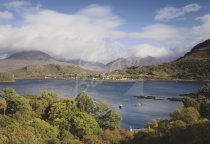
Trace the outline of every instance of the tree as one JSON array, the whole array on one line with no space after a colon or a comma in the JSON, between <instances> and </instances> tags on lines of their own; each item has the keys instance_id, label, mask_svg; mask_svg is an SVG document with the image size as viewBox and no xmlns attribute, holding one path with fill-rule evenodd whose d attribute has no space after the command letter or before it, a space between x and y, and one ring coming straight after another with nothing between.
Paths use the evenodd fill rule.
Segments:
<instances>
[{"instance_id":1,"label":"tree","mask_svg":"<svg viewBox=\"0 0 210 144\"><path fill-rule=\"evenodd\" d=\"M189 97L186 97L182 99L182 100L184 107L193 107L198 110L199 110L200 106L198 102L194 99Z\"/></svg>"},{"instance_id":2,"label":"tree","mask_svg":"<svg viewBox=\"0 0 210 144\"><path fill-rule=\"evenodd\" d=\"M96 106L94 110L94 116L95 114L94 118L95 117L101 116L105 114L109 111L110 111L110 108L106 102L102 100L99 100L96 104Z\"/></svg>"},{"instance_id":3,"label":"tree","mask_svg":"<svg viewBox=\"0 0 210 144\"><path fill-rule=\"evenodd\" d=\"M83 140L85 144L109 144L109 143L104 141L100 136L96 135L88 135L90 136L85 136Z\"/></svg>"},{"instance_id":4,"label":"tree","mask_svg":"<svg viewBox=\"0 0 210 144\"><path fill-rule=\"evenodd\" d=\"M160 121L161 120L155 120L157 119L153 120L152 121L147 123L146 128L148 128L151 129L149 128L153 129L157 129L159 125Z\"/></svg>"},{"instance_id":5,"label":"tree","mask_svg":"<svg viewBox=\"0 0 210 144\"><path fill-rule=\"evenodd\" d=\"M54 103L50 106L49 110L50 109L47 115L48 115L48 118L47 118L50 122L51 124L55 125L59 125L63 123L64 123L65 119L66 121L67 113L66 115L67 111L67 108L66 103L59 101Z\"/></svg>"},{"instance_id":6,"label":"tree","mask_svg":"<svg viewBox=\"0 0 210 144\"><path fill-rule=\"evenodd\" d=\"M62 144L82 144L82 142L77 138L73 136L75 135L72 135L69 131L62 129L64 130L60 130L60 135L59 139L60 139Z\"/></svg>"},{"instance_id":7,"label":"tree","mask_svg":"<svg viewBox=\"0 0 210 144\"><path fill-rule=\"evenodd\" d=\"M53 91L43 90L41 94L41 97L34 98L30 100L30 105L31 103L32 108L39 117L45 119L47 118L47 115L49 111L50 106L55 102L59 101L59 98L56 92Z\"/></svg>"},{"instance_id":8,"label":"tree","mask_svg":"<svg viewBox=\"0 0 210 144\"><path fill-rule=\"evenodd\" d=\"M205 97L210 97L210 83L206 83L206 84L202 86L199 90L199 94L202 95L207 96Z\"/></svg>"},{"instance_id":9,"label":"tree","mask_svg":"<svg viewBox=\"0 0 210 144\"><path fill-rule=\"evenodd\" d=\"M32 111L32 109L29 103L29 100L17 94L15 90L12 88L6 88L0 96L1 97L5 99L7 104L7 106L6 113L11 114L13 114L17 112L17 111L24 110Z\"/></svg>"},{"instance_id":10,"label":"tree","mask_svg":"<svg viewBox=\"0 0 210 144\"><path fill-rule=\"evenodd\" d=\"M83 92L77 96L76 101L76 105L81 112L86 112L92 115L97 121L101 128L106 129L110 129L112 130L119 127L119 123L121 119L121 118L115 111L111 109L105 101L93 102L93 100L85 93Z\"/></svg>"},{"instance_id":11,"label":"tree","mask_svg":"<svg viewBox=\"0 0 210 144\"><path fill-rule=\"evenodd\" d=\"M59 131L57 127L51 125L45 121L38 118L36 118L31 122L30 126L32 126L35 130L36 137L39 137L43 139L51 139L56 138L58 137Z\"/></svg>"},{"instance_id":12,"label":"tree","mask_svg":"<svg viewBox=\"0 0 210 144\"><path fill-rule=\"evenodd\" d=\"M204 117L210 119L210 101L209 100L204 103L201 103L200 108L200 114Z\"/></svg>"},{"instance_id":13,"label":"tree","mask_svg":"<svg viewBox=\"0 0 210 144\"><path fill-rule=\"evenodd\" d=\"M95 107L94 104L93 100L84 92L80 93L76 98L76 105L82 113L83 112L91 113L93 112Z\"/></svg>"},{"instance_id":14,"label":"tree","mask_svg":"<svg viewBox=\"0 0 210 144\"><path fill-rule=\"evenodd\" d=\"M30 102L31 105L34 112L36 113L37 117L44 118L46 118L46 113L47 109L49 106L49 104L47 100L42 98L43 97L37 97L37 98L31 101Z\"/></svg>"},{"instance_id":15,"label":"tree","mask_svg":"<svg viewBox=\"0 0 210 144\"><path fill-rule=\"evenodd\" d=\"M41 94L41 98L46 99L50 105L51 104L54 102L58 101L59 100L58 95L55 91L53 91L43 90Z\"/></svg>"},{"instance_id":16,"label":"tree","mask_svg":"<svg viewBox=\"0 0 210 144\"><path fill-rule=\"evenodd\" d=\"M119 123L121 119L121 118L115 111L111 110L108 111L108 112L103 115L102 115L98 117L97 116L97 120L101 128L106 129L114 130L115 129L119 127Z\"/></svg>"},{"instance_id":17,"label":"tree","mask_svg":"<svg viewBox=\"0 0 210 144\"><path fill-rule=\"evenodd\" d=\"M71 120L72 125L71 132L80 138L82 138L86 135L88 135L99 134L101 130L98 124L94 118L90 115L86 114L88 113L82 112L80 112L75 115L74 116Z\"/></svg>"},{"instance_id":18,"label":"tree","mask_svg":"<svg viewBox=\"0 0 210 144\"><path fill-rule=\"evenodd\" d=\"M99 124L101 128L106 129L110 129L112 130L119 127L119 123L121 119L120 115L118 115L115 111L111 109L105 101L99 101L96 103L96 107L95 107L93 115Z\"/></svg>"},{"instance_id":19,"label":"tree","mask_svg":"<svg viewBox=\"0 0 210 144\"><path fill-rule=\"evenodd\" d=\"M70 121L70 120L73 116L75 113L79 112L78 108L75 106L74 101L75 100L69 99L64 99L66 100L61 100L54 103L50 106L48 114L47 113L48 117L47 118L50 123L54 125L58 125L62 127L66 127L64 128L69 129L71 125L69 121Z\"/></svg>"},{"instance_id":20,"label":"tree","mask_svg":"<svg viewBox=\"0 0 210 144\"><path fill-rule=\"evenodd\" d=\"M131 144L131 142L133 138L133 133L129 131L118 129L114 129L116 130L105 130L100 136L103 140L105 144L108 144L106 143L111 144Z\"/></svg>"},{"instance_id":21,"label":"tree","mask_svg":"<svg viewBox=\"0 0 210 144\"><path fill-rule=\"evenodd\" d=\"M0 140L1 143L29 143L33 144L38 143L38 139L35 136L33 132L34 132L32 127L29 127L29 126L25 124L24 126L19 123L19 121L15 120L16 119L10 117L6 115L7 116L1 116L0 114L0 126L1 132L0 130L0 135L3 135L4 140Z\"/></svg>"},{"instance_id":22,"label":"tree","mask_svg":"<svg viewBox=\"0 0 210 144\"><path fill-rule=\"evenodd\" d=\"M155 131L155 135L158 136L171 136L175 131L175 133L179 132L179 131L184 129L186 127L186 123L181 120L162 120L164 121L159 121L158 126L159 127L156 127Z\"/></svg>"},{"instance_id":23,"label":"tree","mask_svg":"<svg viewBox=\"0 0 210 144\"><path fill-rule=\"evenodd\" d=\"M193 107L188 107L186 108L183 107L179 108L170 114L170 116L171 116L173 120L181 120L186 123L191 124L195 122L200 119L200 115L198 111Z\"/></svg>"},{"instance_id":24,"label":"tree","mask_svg":"<svg viewBox=\"0 0 210 144\"><path fill-rule=\"evenodd\" d=\"M8 87L10 88L6 88L3 90L3 94L8 97L11 96L16 95L16 93L15 89Z\"/></svg>"}]
</instances>

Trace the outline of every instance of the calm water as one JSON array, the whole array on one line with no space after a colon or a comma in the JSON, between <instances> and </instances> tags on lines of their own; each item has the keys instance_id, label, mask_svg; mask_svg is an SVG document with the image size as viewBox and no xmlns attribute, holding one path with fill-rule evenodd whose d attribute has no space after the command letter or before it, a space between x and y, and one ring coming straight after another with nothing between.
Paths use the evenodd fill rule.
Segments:
<instances>
[{"instance_id":1,"label":"calm water","mask_svg":"<svg viewBox=\"0 0 210 144\"><path fill-rule=\"evenodd\" d=\"M169 118L169 113L183 104L180 102L167 101L167 97L175 97L181 94L187 93L196 92L203 83L179 82L165 82L155 81L133 82L96 82L86 81L64 80L18 80L14 83L0 83L0 90L2 91L4 88L9 87L15 88L17 92L21 94L39 94L43 89L54 90L58 92L61 97L72 97L78 93L82 91L86 91L92 98L96 100L103 99L114 109L122 116L121 126L128 129L131 125L132 128L143 128L147 122L153 119L161 118L162 119ZM157 96L162 98L165 100L139 100L134 97L140 95L148 95ZM139 103L143 104L141 108L134 106ZM123 110L118 108L119 104L123 104Z\"/></svg>"}]
</instances>

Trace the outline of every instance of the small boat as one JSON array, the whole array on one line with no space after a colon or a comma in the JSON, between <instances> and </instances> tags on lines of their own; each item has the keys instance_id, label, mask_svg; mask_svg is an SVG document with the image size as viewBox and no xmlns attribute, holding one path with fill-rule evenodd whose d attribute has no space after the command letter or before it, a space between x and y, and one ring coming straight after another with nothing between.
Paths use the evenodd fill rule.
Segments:
<instances>
[{"instance_id":1,"label":"small boat","mask_svg":"<svg viewBox=\"0 0 210 144\"><path fill-rule=\"evenodd\" d=\"M119 106L119 109L122 109L123 105L121 103Z\"/></svg>"},{"instance_id":2,"label":"small boat","mask_svg":"<svg viewBox=\"0 0 210 144\"><path fill-rule=\"evenodd\" d=\"M142 105L141 103L137 103L135 106L139 108L143 106Z\"/></svg>"}]
</instances>

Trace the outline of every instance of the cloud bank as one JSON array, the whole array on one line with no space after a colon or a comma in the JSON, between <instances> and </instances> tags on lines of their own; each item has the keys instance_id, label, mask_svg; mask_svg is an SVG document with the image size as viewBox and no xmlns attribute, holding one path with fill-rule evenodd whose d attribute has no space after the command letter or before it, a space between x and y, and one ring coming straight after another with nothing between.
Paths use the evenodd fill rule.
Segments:
<instances>
[{"instance_id":1,"label":"cloud bank","mask_svg":"<svg viewBox=\"0 0 210 144\"><path fill-rule=\"evenodd\" d=\"M22 19L18 25L12 24L14 23L0 24L0 53L2 54L0 57L4 57L12 52L27 50L39 50L48 53L56 58L69 60L74 59L81 59L89 61L94 61L106 63L114 59L121 57L145 57L149 56L160 57L174 57L179 56L188 51L195 44L210 37L210 31L209 27L210 23L210 14L205 15L195 19L200 24L187 28L182 28L160 23L151 24L141 28L139 31L131 32L125 32L119 27L128 23L113 12L110 6L91 5L77 11L77 12L69 14L47 9L43 9L40 5L33 6L29 3L24 1L12 1L3 5L7 8L7 14L0 14L0 18L15 20L13 13L19 14ZM196 4L191 4L182 8L181 11L185 14L191 12L198 11L201 7ZM124 42L125 39L129 41L135 40L135 41L139 40L139 43L126 45ZM169 16L161 17L161 19L167 19Z\"/></svg>"},{"instance_id":2,"label":"cloud bank","mask_svg":"<svg viewBox=\"0 0 210 144\"><path fill-rule=\"evenodd\" d=\"M28 14L23 18L22 25L17 27L12 25L0 25L0 44L1 50L8 51L15 51L28 50L32 49L39 50L49 53L54 56L66 59L75 59L82 58L86 60L95 60L106 61L113 56L106 52L113 49L107 41L105 40L109 38L109 33L114 30L124 22L120 18L114 15L109 7L104 7L96 5L92 5L85 8L73 14L66 14L58 12L51 10L41 9L35 13ZM19 7L23 4L17 4L13 5L9 4L9 7Z\"/></svg>"}]
</instances>

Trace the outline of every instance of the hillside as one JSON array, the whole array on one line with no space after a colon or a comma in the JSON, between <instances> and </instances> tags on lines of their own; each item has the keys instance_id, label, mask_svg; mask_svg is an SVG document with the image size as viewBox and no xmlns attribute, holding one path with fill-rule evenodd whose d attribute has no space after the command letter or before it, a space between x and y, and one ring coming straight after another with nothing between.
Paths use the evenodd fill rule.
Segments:
<instances>
[{"instance_id":1,"label":"hillside","mask_svg":"<svg viewBox=\"0 0 210 144\"><path fill-rule=\"evenodd\" d=\"M113 78L118 79L124 77L125 77L129 79L150 79L171 80L210 80L210 40L201 43L192 48L192 50L184 55L184 56L172 62L157 65L140 67L131 67L124 70L120 70L114 71L111 75Z\"/></svg>"},{"instance_id":2,"label":"hillside","mask_svg":"<svg viewBox=\"0 0 210 144\"><path fill-rule=\"evenodd\" d=\"M15 75L13 76L16 78L53 78L75 78L75 76L95 76L95 75L97 76L101 73L93 71L84 69L77 66L65 65L53 64L49 64L47 65L30 65L17 70L12 71L11 73Z\"/></svg>"},{"instance_id":3,"label":"hillside","mask_svg":"<svg viewBox=\"0 0 210 144\"><path fill-rule=\"evenodd\" d=\"M12 71L23 68L24 67L31 65L43 65L52 64L67 65L71 65L71 64L64 62L59 61L55 59L49 55L43 52L39 51L25 51L21 52L15 53L9 56L8 58L0 60L0 71L3 72L7 72Z\"/></svg>"},{"instance_id":4,"label":"hillside","mask_svg":"<svg viewBox=\"0 0 210 144\"><path fill-rule=\"evenodd\" d=\"M79 66L75 64L57 60L51 56L43 52L39 51L32 50L30 51L24 51L15 53L9 56L8 58L0 60L0 72L9 72L14 73L14 71L18 73L14 75L20 77L18 76L24 77L23 73L24 74L28 74L25 76L28 77L31 75L38 76L55 74L61 73L60 71L55 71L55 67L57 66L61 67L64 72L61 72L64 73L75 73L75 71L79 74L86 72L89 73L90 71L90 73L94 72L90 70L85 70L85 68L79 68ZM27 71L24 70L28 69L26 70L31 69L36 71L31 71L31 74ZM40 69L40 70L37 69L41 68ZM37 73L38 71L39 73L39 74ZM53 69L52 71L50 70Z\"/></svg>"},{"instance_id":5,"label":"hillside","mask_svg":"<svg viewBox=\"0 0 210 144\"><path fill-rule=\"evenodd\" d=\"M45 53L40 51L36 51L32 50L33 51L26 51L15 53L11 55L7 58L2 60L0 60L0 70L2 74L6 72L10 74L14 75L14 78L46 78L44 77L53 78L66 78L75 77L76 74L80 76L88 76L97 75L100 73L91 70L87 70L78 66L77 65L57 60L51 56ZM1 77L4 79L5 75Z\"/></svg>"},{"instance_id":6,"label":"hillside","mask_svg":"<svg viewBox=\"0 0 210 144\"><path fill-rule=\"evenodd\" d=\"M133 66L149 66L151 65L163 63L163 61L159 58L149 56L144 58L135 57L123 58L119 58L111 62L106 65L106 69L110 71L119 70L127 68Z\"/></svg>"},{"instance_id":7,"label":"hillside","mask_svg":"<svg viewBox=\"0 0 210 144\"><path fill-rule=\"evenodd\" d=\"M185 60L204 59L210 59L210 39L208 40L207 40L203 42L198 44L194 47L192 48L190 52L187 53L182 57L176 60L177 61Z\"/></svg>"}]
</instances>

